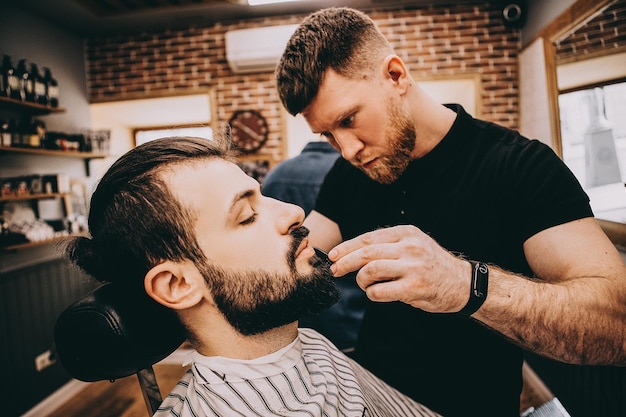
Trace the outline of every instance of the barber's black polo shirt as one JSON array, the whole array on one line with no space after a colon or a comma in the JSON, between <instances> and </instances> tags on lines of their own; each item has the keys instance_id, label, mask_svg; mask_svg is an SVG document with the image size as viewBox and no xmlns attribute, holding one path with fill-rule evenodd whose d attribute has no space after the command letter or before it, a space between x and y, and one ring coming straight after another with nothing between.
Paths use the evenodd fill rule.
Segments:
<instances>
[{"instance_id":1,"label":"barber's black polo shirt","mask_svg":"<svg viewBox=\"0 0 626 417\"><path fill-rule=\"evenodd\" d=\"M431 152L410 164L402 176L392 185L377 184L340 157L328 174L319 194L316 210L337 223L345 240L378 228L404 224L416 225L446 249L470 259L495 264L507 270L529 276L533 276L523 252L523 243L540 230L592 215L589 200L574 176L553 151L541 142L524 138L519 133L494 124L473 119L459 105L448 105L459 114L449 133ZM369 303L361 329L355 358L380 377L406 394L448 417L476 415L500 417L519 416L522 351L499 335L474 320L451 314L431 314L399 302L391 303Z\"/></svg>"}]
</instances>

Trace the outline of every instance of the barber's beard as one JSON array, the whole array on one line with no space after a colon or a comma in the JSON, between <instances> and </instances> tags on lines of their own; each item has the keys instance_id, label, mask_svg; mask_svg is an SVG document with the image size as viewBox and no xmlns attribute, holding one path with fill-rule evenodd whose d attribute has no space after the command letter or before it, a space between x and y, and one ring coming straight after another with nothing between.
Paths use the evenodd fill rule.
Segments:
<instances>
[{"instance_id":1,"label":"barber's beard","mask_svg":"<svg viewBox=\"0 0 626 417\"><path fill-rule=\"evenodd\" d=\"M370 169L361 169L372 179L377 182L385 184L390 184L397 180L407 168L412 158L412 153L415 147L416 133L412 117L388 100L387 105L389 119L387 128L385 132L389 140L389 154L380 156L376 164Z\"/></svg>"},{"instance_id":2,"label":"barber's beard","mask_svg":"<svg viewBox=\"0 0 626 417\"><path fill-rule=\"evenodd\" d=\"M212 293L215 303L231 326L244 335L255 335L315 314L325 310L339 300L340 294L328 265L316 256L311 259L312 271L306 274L299 273L295 266L295 253L302 240L309 233L306 228L302 227L291 232L294 237L287 259L291 272L283 274L274 272L260 271L232 272L206 265L201 266L201 270Z\"/></svg>"}]
</instances>

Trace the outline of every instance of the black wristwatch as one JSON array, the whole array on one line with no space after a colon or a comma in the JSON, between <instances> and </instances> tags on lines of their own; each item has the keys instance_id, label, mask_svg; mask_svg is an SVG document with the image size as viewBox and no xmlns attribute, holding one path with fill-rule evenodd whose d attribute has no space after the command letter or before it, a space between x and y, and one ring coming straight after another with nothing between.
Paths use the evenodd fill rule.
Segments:
<instances>
[{"instance_id":1,"label":"black wristwatch","mask_svg":"<svg viewBox=\"0 0 626 417\"><path fill-rule=\"evenodd\" d=\"M480 262L470 261L472 272L470 295L468 302L458 313L458 314L469 317L479 309L486 299L488 290L488 282L489 270L486 264Z\"/></svg>"}]
</instances>

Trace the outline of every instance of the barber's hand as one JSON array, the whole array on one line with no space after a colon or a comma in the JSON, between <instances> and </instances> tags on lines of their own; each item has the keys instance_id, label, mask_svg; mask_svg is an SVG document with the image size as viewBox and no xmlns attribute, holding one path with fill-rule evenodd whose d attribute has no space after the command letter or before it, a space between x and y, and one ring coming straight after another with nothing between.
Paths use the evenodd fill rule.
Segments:
<instances>
[{"instance_id":1,"label":"barber's hand","mask_svg":"<svg viewBox=\"0 0 626 417\"><path fill-rule=\"evenodd\" d=\"M329 259L334 262L331 268L335 276L342 276L357 269L357 283L366 293L369 299L380 302L400 301L429 312L456 312L463 308L469 299L471 275L471 267L469 262L455 256L441 247L430 237L414 226L397 226L366 233L338 245L329 252Z\"/></svg>"}]
</instances>

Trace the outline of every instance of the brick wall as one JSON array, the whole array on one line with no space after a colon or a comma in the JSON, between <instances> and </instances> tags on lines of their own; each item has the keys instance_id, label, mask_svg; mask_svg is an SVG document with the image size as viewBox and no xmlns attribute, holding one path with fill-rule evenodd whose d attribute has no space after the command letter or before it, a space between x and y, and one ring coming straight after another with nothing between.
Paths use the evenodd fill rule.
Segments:
<instances>
[{"instance_id":1,"label":"brick wall","mask_svg":"<svg viewBox=\"0 0 626 417\"><path fill-rule=\"evenodd\" d=\"M626 52L626 0L617 0L606 9L580 27L564 39L556 43L557 63L563 64L575 61L587 59L602 55L619 52Z\"/></svg>"},{"instance_id":2,"label":"brick wall","mask_svg":"<svg viewBox=\"0 0 626 417\"><path fill-rule=\"evenodd\" d=\"M264 25L298 24L304 15L222 23L211 26L116 37L89 39L86 44L88 94L91 102L110 101L163 96L213 90L216 98L218 122L227 122L234 111L245 108L259 110L267 119L270 131L269 139L259 153L279 155L282 147L280 105L272 72L236 76L230 71L225 56L225 31ZM483 118L513 128L518 126L519 114L517 54L521 47L519 30L505 27L500 16L500 7L486 4L408 9L383 9L369 13L407 64L415 78L459 74L480 74Z\"/></svg>"}]
</instances>

